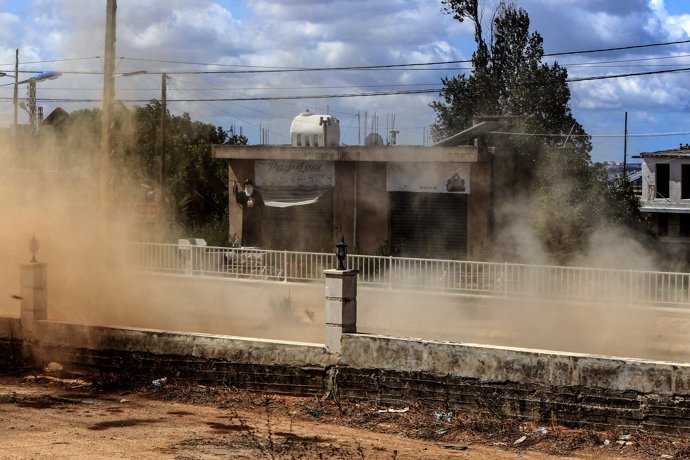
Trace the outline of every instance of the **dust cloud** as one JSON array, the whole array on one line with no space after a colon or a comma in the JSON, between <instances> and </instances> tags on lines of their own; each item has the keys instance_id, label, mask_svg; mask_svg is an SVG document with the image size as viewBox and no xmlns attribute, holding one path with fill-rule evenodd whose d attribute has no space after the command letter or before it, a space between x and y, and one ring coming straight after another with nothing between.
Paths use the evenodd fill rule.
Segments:
<instances>
[{"instance_id":1,"label":"dust cloud","mask_svg":"<svg viewBox=\"0 0 690 460\"><path fill-rule=\"evenodd\" d=\"M128 240L143 240L160 230L159 240L166 240L163 230L149 224L143 226L137 213L138 185L133 181L111 197L116 203L109 205L107 227L99 221L101 202L98 192L98 140L94 138L90 149L77 151L67 142L49 138L49 129L42 133L41 149L22 149L18 159L9 135L0 147L6 167L0 178L0 261L0 316L19 317L19 301L11 297L19 294L19 264L30 261L29 241L34 234L40 243L37 260L48 264L48 318L54 320L93 325L135 327L323 343L323 286L216 279L198 276L142 274L126 270L121 243ZM680 311L636 307L624 293L618 301L571 302L527 296L517 299L492 299L435 292L360 289L359 331L453 341L684 361L690 360L690 350L683 344L690 327L690 320ZM655 258L640 240L630 237L622 228L602 226L590 233L585 250L571 258L570 265L628 269L656 269ZM553 264L534 230L533 207L525 200L523 208L513 201L505 213L510 224L501 229L515 256L514 261L535 264Z\"/></svg>"},{"instance_id":2,"label":"dust cloud","mask_svg":"<svg viewBox=\"0 0 690 460\"><path fill-rule=\"evenodd\" d=\"M76 126L74 130L58 137L50 126L44 126L33 140L14 143L10 131L6 132L0 145L1 160L8 166L0 175L0 261L0 316L19 317L20 301L13 297L20 294L19 266L32 260L28 243L34 235L39 242L37 260L48 265L48 319L88 325L133 327L319 342L323 342L322 300L319 292L315 306L313 296L302 293L299 287L284 286L269 288L258 283L247 282L231 287L228 280L207 280L182 276L168 277L133 272L127 269L124 247L126 241L174 241L174 231L142 218L139 208L143 194L132 170L119 164L109 181L109 198L104 202L99 195L99 139L88 126ZM107 216L105 223L99 218L104 208Z\"/></svg>"},{"instance_id":3,"label":"dust cloud","mask_svg":"<svg viewBox=\"0 0 690 460\"><path fill-rule=\"evenodd\" d=\"M656 249L658 244L646 234L594 219L587 225L582 224L582 216L591 211L572 198L582 186L557 176L545 199L525 193L496 202L497 222L493 261L533 265L599 268L625 271L617 281L604 282L597 276L577 287L588 293L586 299L525 292L513 298L450 295L442 292L413 293L402 289L394 295L379 296L374 293L369 294L380 308L360 314L360 326L371 333L383 324L382 333L452 341L653 359L690 361L690 348L684 339L690 331L690 315L679 309L640 304L635 297L640 287L631 285L627 272L640 271L662 271L662 258ZM577 249L570 252L553 251L569 245ZM548 238L544 237L544 226L549 226Z\"/></svg>"}]
</instances>

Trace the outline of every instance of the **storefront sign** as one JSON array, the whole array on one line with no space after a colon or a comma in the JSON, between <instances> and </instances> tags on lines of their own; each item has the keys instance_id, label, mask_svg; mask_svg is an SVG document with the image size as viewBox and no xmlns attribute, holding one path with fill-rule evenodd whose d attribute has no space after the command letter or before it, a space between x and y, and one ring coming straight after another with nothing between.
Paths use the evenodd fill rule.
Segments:
<instances>
[{"instance_id":1,"label":"storefront sign","mask_svg":"<svg viewBox=\"0 0 690 460\"><path fill-rule=\"evenodd\" d=\"M387 163L387 191L394 192L451 193L470 194L470 165L463 163L429 163L423 162L409 163Z\"/></svg>"},{"instance_id":2,"label":"storefront sign","mask_svg":"<svg viewBox=\"0 0 690 460\"><path fill-rule=\"evenodd\" d=\"M255 163L255 175L257 187L333 187L335 184L335 169L333 161L322 161L258 160Z\"/></svg>"}]
</instances>

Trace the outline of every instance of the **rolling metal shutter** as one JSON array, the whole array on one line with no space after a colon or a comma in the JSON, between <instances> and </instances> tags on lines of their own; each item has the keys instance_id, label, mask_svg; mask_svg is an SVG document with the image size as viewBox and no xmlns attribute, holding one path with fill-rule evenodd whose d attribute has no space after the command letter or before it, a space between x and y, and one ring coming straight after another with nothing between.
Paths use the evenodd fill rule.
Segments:
<instances>
[{"instance_id":1,"label":"rolling metal shutter","mask_svg":"<svg viewBox=\"0 0 690 460\"><path fill-rule=\"evenodd\" d=\"M391 192L391 242L394 253L406 256L451 259L463 259L467 257L468 194L435 193Z\"/></svg>"}]
</instances>

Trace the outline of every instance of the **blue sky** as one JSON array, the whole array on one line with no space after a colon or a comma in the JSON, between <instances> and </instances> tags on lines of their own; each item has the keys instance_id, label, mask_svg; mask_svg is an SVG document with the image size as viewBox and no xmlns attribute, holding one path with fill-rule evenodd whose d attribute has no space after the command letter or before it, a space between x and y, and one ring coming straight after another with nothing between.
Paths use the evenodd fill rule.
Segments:
<instances>
[{"instance_id":1,"label":"blue sky","mask_svg":"<svg viewBox=\"0 0 690 460\"><path fill-rule=\"evenodd\" d=\"M431 62L468 59L473 51L472 29L468 23L459 23L441 12L440 0L392 0L373 2L366 0L223 0L118 0L117 39L118 72L146 70L152 74L116 79L116 98L146 100L160 97L160 71L172 75L168 85L169 109L177 115L187 111L193 119L243 130L253 144L260 141L262 129L273 144L288 143L290 122L302 109L335 114L341 121L342 143L355 144L363 138L365 114L370 125L375 113L382 136L394 118L400 144L421 144L435 115L428 105L438 94L422 94L366 97L200 102L195 99L278 97L289 95L312 96L438 88L442 77L464 72L461 65L432 66L428 68L357 71L352 70L291 73L229 74L196 74L188 72L289 67L346 67ZM99 107L102 94L102 57L104 45L105 0L0 0L0 70L13 71L15 49L19 48L22 76L34 71L55 70L65 73L60 79L39 84L38 99L47 114L58 105L69 111L87 107ZM571 83L571 109L594 140L593 160L622 160L624 115L628 111L628 152L631 157L645 151L676 147L681 143L690 143L690 120L687 116L690 98L689 74L685 72ZM685 40L690 39L690 4L680 0L517 0L517 4L529 12L533 29L542 34L546 52L576 51ZM623 51L557 57L572 78L690 67L690 43ZM11 124L11 84L0 87L0 127ZM486 0L487 17L496 0ZM26 122L26 114L21 112L19 122ZM25 87L19 97L26 98Z\"/></svg>"}]
</instances>

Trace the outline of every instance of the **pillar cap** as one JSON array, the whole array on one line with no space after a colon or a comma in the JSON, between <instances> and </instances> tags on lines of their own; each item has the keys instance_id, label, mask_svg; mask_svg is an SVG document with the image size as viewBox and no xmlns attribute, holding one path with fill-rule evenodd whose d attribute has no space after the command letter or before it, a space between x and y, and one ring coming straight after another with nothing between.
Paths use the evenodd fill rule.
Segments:
<instances>
[{"instance_id":1,"label":"pillar cap","mask_svg":"<svg viewBox=\"0 0 690 460\"><path fill-rule=\"evenodd\" d=\"M43 262L29 262L25 263L20 263L19 266L22 267L44 267L48 265L47 263Z\"/></svg>"}]
</instances>

